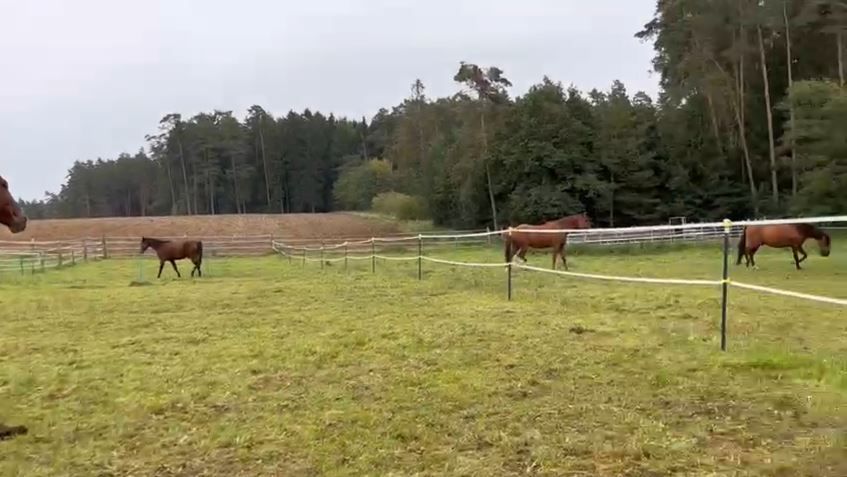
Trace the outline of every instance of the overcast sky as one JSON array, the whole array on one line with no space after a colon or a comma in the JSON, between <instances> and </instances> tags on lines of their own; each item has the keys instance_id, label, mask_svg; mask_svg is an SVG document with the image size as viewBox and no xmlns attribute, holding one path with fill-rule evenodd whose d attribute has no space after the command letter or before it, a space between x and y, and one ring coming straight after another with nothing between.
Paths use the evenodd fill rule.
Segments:
<instances>
[{"instance_id":1,"label":"overcast sky","mask_svg":"<svg viewBox=\"0 0 847 477\"><path fill-rule=\"evenodd\" d=\"M615 78L623 81L632 94L641 89L654 97L658 89L656 75L650 73L652 45L642 43L632 35L651 18L656 0L295 0L203 0L191 1L169 0L120 1L112 0L0 0L0 173L10 179L15 195L29 199L42 197L44 190L57 191L74 159L114 158L121 152L136 152L166 112L179 112L186 116L215 109L233 110L240 118L251 104L259 104L277 116L307 107L343 116L370 118L379 108L395 105L407 96L414 78L422 78L429 96L449 95L458 89L451 79L461 60L500 67L514 84L512 95L519 95L545 75L584 90L608 87Z\"/></svg>"}]
</instances>

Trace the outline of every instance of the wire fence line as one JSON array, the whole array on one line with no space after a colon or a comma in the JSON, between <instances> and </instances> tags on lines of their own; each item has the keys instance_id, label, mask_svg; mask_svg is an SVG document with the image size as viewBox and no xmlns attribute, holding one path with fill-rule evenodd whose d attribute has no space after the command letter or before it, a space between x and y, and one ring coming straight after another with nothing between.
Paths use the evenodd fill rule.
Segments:
<instances>
[{"instance_id":1,"label":"wire fence line","mask_svg":"<svg viewBox=\"0 0 847 477\"><path fill-rule=\"evenodd\" d=\"M640 277L575 272L541 268L515 262L497 263L479 263L455 261L424 255L424 241L429 251L433 242L447 240L489 238L495 235L502 236L515 233L516 229L458 234L420 234L399 239L391 239L374 237L369 240L357 242L345 242L316 248L323 268L325 253L343 250L344 256L332 259L347 264L348 260L371 260L372 271L376 272L376 260L418 261L418 280L422 279L422 264L426 262L444 265L474 268L504 268L508 271L507 280L508 299L512 299L513 269L568 277L606 281L666 285L713 287L721 289L721 349L726 351L726 342L728 291L730 286L751 291L839 306L847 306L847 299L829 297L733 281L729 277L730 239L741 234L744 228L752 225L807 224L828 224L847 222L847 216L821 217L734 222L727 220L717 223L668 225L664 226L605 229L520 230L520 233L567 233L569 243L622 243L638 241L698 240L723 239L723 275L718 279L709 280L697 279ZM400 257L381 254L376 251L377 244L384 246L393 243L417 244L417 253L411 256ZM272 249L290 258L300 251L303 264L314 259L306 256L310 252L315 253L315 247L299 247L279 241L272 241ZM351 256L351 245L356 245Z\"/></svg>"},{"instance_id":2,"label":"wire fence line","mask_svg":"<svg viewBox=\"0 0 847 477\"><path fill-rule=\"evenodd\" d=\"M311 252L327 251L332 247L338 250L345 248L364 251L372 246L374 242L399 249L416 247L416 241L425 240L428 248L490 245L496 240L500 240L509 234L509 229L499 230L466 230L439 232L428 231L416 234L402 233L385 235L380 237L314 238L290 237L269 235L219 235L202 237L205 254L210 257L245 256L259 256L273 253L270 243L280 241L290 246L302 247ZM721 240L724 234L724 222L613 228L544 230L520 230L521 233L555 234L568 233L568 243L574 245L581 244L609 246L658 243L695 243ZM137 257L140 251L140 237L116 236L112 237L89 237L70 240L35 241L0 241L0 253L34 253L65 249L75 249L83 257L118 258ZM745 225L777 223L847 223L847 216L825 217L734 222L730 230L731 237L737 237ZM159 237L163 239L184 239L189 237L172 235Z\"/></svg>"},{"instance_id":3,"label":"wire fence line","mask_svg":"<svg viewBox=\"0 0 847 477\"><path fill-rule=\"evenodd\" d=\"M47 249L32 251L8 250L0 249L0 274L18 273L22 275L38 273L74 265L81 261L89 260L83 248L66 245Z\"/></svg>"},{"instance_id":4,"label":"wire fence line","mask_svg":"<svg viewBox=\"0 0 847 477\"><path fill-rule=\"evenodd\" d=\"M782 296L802 299L806 300L832 304L836 305L847 306L847 299L842 299L823 296L784 290L776 288L750 284L730 280L729 283L732 286L744 289Z\"/></svg>"},{"instance_id":5,"label":"wire fence line","mask_svg":"<svg viewBox=\"0 0 847 477\"><path fill-rule=\"evenodd\" d=\"M428 252L455 247L491 244L493 239L500 239L512 233L531 234L568 234L568 244L607 245L717 241L739 236L744 226L757 225L808 223L821 224L834 224L847 222L847 216L821 217L746 221L731 221L631 227L551 230L533 229L474 230L409 234L393 234L371 238L355 237L345 239L277 238L272 235L212 236L203 238L205 253L209 256L253 256L280 253L305 262L332 263L351 260L415 261L436 263L456 266L495 268L512 266L504 263L476 263L453 261L422 254L424 241ZM140 252L140 237L101 237L66 241L0 241L0 271L7 271L57 268L80 260L137 257ZM612 276L562 271L555 271L559 275L600 280L668 284L713 286L722 282L704 280L662 279ZM733 283L737 287L755 291L842 305L844 300L786 291L774 292L772 288ZM515 267L530 271L548 273L553 271L516 263ZM407 253L416 249L418 253L408 256L392 256L384 253L388 251ZM345 256L328 258L325 254L343 252ZM163 239L183 239L187 237L171 236Z\"/></svg>"},{"instance_id":6,"label":"wire fence line","mask_svg":"<svg viewBox=\"0 0 847 477\"><path fill-rule=\"evenodd\" d=\"M706 280L700 279L666 278L640 277L577 272L549 269L532 266L516 262L507 263L477 262L467 262L444 259L421 254L412 256L396 257L373 253L349 255L350 249L345 256L332 258L323 257L319 258L307 256L303 254L299 256L292 253L296 251L305 252L321 250L310 247L294 247L275 241L272 248L281 255L300 259L305 262L339 262L349 260L355 260L418 261L454 266L474 268L511 268L535 272L563 276L617 282L714 287L726 283L731 286L744 289L766 293L837 305L847 305L847 300L761 286L725 279ZM330 249L337 250L344 247L336 247Z\"/></svg>"},{"instance_id":7,"label":"wire fence line","mask_svg":"<svg viewBox=\"0 0 847 477\"><path fill-rule=\"evenodd\" d=\"M572 277L593 279L597 280L639 283L676 285L709 286L718 286L722 284L722 280L708 280L686 279L638 277L595 274L546 269L520 264L515 264L515 268L537 272L553 274Z\"/></svg>"}]
</instances>

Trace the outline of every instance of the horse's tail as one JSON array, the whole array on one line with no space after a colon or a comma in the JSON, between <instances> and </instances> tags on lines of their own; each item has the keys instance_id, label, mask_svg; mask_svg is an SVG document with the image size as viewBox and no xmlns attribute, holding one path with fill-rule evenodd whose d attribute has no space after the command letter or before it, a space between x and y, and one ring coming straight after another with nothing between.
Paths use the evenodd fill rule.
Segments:
<instances>
[{"instance_id":1,"label":"horse's tail","mask_svg":"<svg viewBox=\"0 0 847 477\"><path fill-rule=\"evenodd\" d=\"M745 225L742 229L741 236L739 240L738 247L738 251L736 265L740 265L741 261L744 256L746 252L746 240L747 242L746 236L747 228Z\"/></svg>"}]
</instances>

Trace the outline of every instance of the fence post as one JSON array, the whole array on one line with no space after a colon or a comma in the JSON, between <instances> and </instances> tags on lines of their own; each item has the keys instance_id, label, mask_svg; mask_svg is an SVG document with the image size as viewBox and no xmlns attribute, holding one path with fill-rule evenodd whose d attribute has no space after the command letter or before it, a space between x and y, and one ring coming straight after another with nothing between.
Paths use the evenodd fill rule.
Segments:
<instances>
[{"instance_id":1,"label":"fence post","mask_svg":"<svg viewBox=\"0 0 847 477\"><path fill-rule=\"evenodd\" d=\"M375 273L376 260L375 247L375 238L372 237L371 241L372 247L372 273Z\"/></svg>"},{"instance_id":2,"label":"fence post","mask_svg":"<svg viewBox=\"0 0 847 477\"><path fill-rule=\"evenodd\" d=\"M511 257L507 263L507 297L510 302L512 299L512 262ZM512 232L511 226L508 230L509 239L511 238Z\"/></svg>"},{"instance_id":3,"label":"fence post","mask_svg":"<svg viewBox=\"0 0 847 477\"><path fill-rule=\"evenodd\" d=\"M24 275L24 258L22 255L19 260L20 262L20 271L21 275Z\"/></svg>"},{"instance_id":4,"label":"fence post","mask_svg":"<svg viewBox=\"0 0 847 477\"><path fill-rule=\"evenodd\" d=\"M321 269L324 269L324 242L322 241L321 240L320 257Z\"/></svg>"},{"instance_id":5,"label":"fence post","mask_svg":"<svg viewBox=\"0 0 847 477\"><path fill-rule=\"evenodd\" d=\"M63 264L63 256L61 252L59 252L58 255L58 263L57 268L61 268Z\"/></svg>"},{"instance_id":6,"label":"fence post","mask_svg":"<svg viewBox=\"0 0 847 477\"><path fill-rule=\"evenodd\" d=\"M486 236L489 247L492 243L492 237L490 227L487 226L486 229Z\"/></svg>"},{"instance_id":7,"label":"fence post","mask_svg":"<svg viewBox=\"0 0 847 477\"><path fill-rule=\"evenodd\" d=\"M75 257L75 252L73 249L71 252L71 259L72 265L74 265L76 264Z\"/></svg>"},{"instance_id":8,"label":"fence post","mask_svg":"<svg viewBox=\"0 0 847 477\"><path fill-rule=\"evenodd\" d=\"M728 291L729 278L728 277L728 269L730 234L732 223L728 218L723 221L724 226L723 247L723 268L721 285L722 289L721 316L721 350L726 352L726 343L727 339L726 334L727 321Z\"/></svg>"},{"instance_id":9,"label":"fence post","mask_svg":"<svg viewBox=\"0 0 847 477\"><path fill-rule=\"evenodd\" d=\"M346 241L344 244L344 267L346 273L348 269L348 244Z\"/></svg>"},{"instance_id":10,"label":"fence post","mask_svg":"<svg viewBox=\"0 0 847 477\"><path fill-rule=\"evenodd\" d=\"M422 281L422 234L419 234L418 239L418 279Z\"/></svg>"},{"instance_id":11,"label":"fence post","mask_svg":"<svg viewBox=\"0 0 847 477\"><path fill-rule=\"evenodd\" d=\"M88 260L88 255L87 240L85 239L82 240L83 250L83 260L86 261Z\"/></svg>"},{"instance_id":12,"label":"fence post","mask_svg":"<svg viewBox=\"0 0 847 477\"><path fill-rule=\"evenodd\" d=\"M40 254L40 268L42 273L44 273L45 269L45 264L44 255L42 254Z\"/></svg>"},{"instance_id":13,"label":"fence post","mask_svg":"<svg viewBox=\"0 0 847 477\"><path fill-rule=\"evenodd\" d=\"M103 257L104 259L108 259L108 254L107 241L105 236L103 236L102 239Z\"/></svg>"},{"instance_id":14,"label":"fence post","mask_svg":"<svg viewBox=\"0 0 847 477\"><path fill-rule=\"evenodd\" d=\"M306 261L307 247L303 246L302 266L305 267L306 263Z\"/></svg>"}]
</instances>

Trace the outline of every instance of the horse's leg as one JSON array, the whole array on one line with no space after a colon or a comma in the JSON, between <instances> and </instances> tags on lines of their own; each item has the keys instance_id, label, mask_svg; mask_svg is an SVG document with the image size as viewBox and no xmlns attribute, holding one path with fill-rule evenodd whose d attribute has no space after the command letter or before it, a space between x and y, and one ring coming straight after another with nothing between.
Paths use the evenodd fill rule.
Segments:
<instances>
[{"instance_id":1,"label":"horse's leg","mask_svg":"<svg viewBox=\"0 0 847 477\"><path fill-rule=\"evenodd\" d=\"M566 252L565 245L563 244L561 249L560 250L560 255L565 271L568 271L568 267L566 257Z\"/></svg>"},{"instance_id":2,"label":"horse's leg","mask_svg":"<svg viewBox=\"0 0 847 477\"><path fill-rule=\"evenodd\" d=\"M750 262L752 266L754 269L758 269L756 264L755 261L755 255L759 247L755 247L750 250L749 254L750 258Z\"/></svg>"},{"instance_id":3,"label":"horse's leg","mask_svg":"<svg viewBox=\"0 0 847 477\"><path fill-rule=\"evenodd\" d=\"M802 256L799 261L801 263L805 260L807 259L808 255L805 251L802 245L802 243L798 248L799 252L803 255Z\"/></svg>"},{"instance_id":4,"label":"horse's leg","mask_svg":"<svg viewBox=\"0 0 847 477\"><path fill-rule=\"evenodd\" d=\"M552 258L552 269L555 270L556 268L557 261L558 255L560 252L559 248L555 246L553 247Z\"/></svg>"},{"instance_id":5,"label":"horse's leg","mask_svg":"<svg viewBox=\"0 0 847 477\"><path fill-rule=\"evenodd\" d=\"M165 261L164 260L160 260L160 264L158 272L157 279L161 278L161 276L163 269Z\"/></svg>"},{"instance_id":6,"label":"horse's leg","mask_svg":"<svg viewBox=\"0 0 847 477\"><path fill-rule=\"evenodd\" d=\"M170 260L170 262L172 265L179 279L180 277L181 279L181 275L176 265L174 260Z\"/></svg>"},{"instance_id":7,"label":"horse's leg","mask_svg":"<svg viewBox=\"0 0 847 477\"><path fill-rule=\"evenodd\" d=\"M800 264L800 260L798 256L798 251L796 247L792 247L792 252L795 264L797 270L801 270Z\"/></svg>"},{"instance_id":8,"label":"horse's leg","mask_svg":"<svg viewBox=\"0 0 847 477\"><path fill-rule=\"evenodd\" d=\"M527 252L529 247L528 245L524 245L522 246L521 246L517 254L521 259L525 264L527 262L526 255Z\"/></svg>"}]
</instances>

